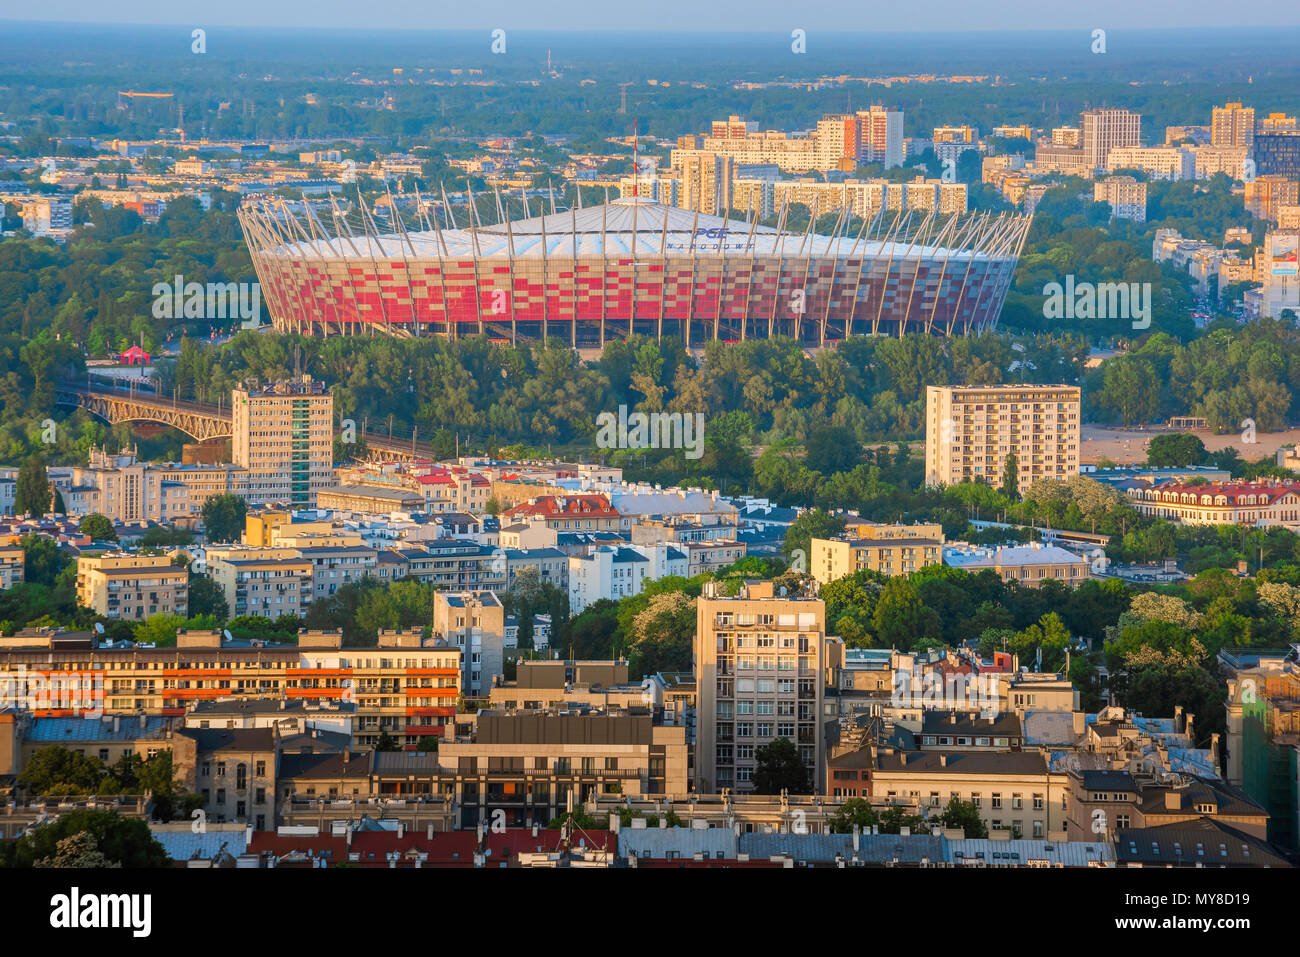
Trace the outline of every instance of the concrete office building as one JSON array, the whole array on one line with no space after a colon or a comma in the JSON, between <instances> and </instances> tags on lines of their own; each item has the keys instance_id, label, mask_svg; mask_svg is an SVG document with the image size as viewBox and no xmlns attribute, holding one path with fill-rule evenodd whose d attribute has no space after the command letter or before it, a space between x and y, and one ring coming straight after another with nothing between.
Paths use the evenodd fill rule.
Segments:
<instances>
[{"instance_id":1,"label":"concrete office building","mask_svg":"<svg viewBox=\"0 0 1300 957\"><path fill-rule=\"evenodd\" d=\"M1081 430L1081 389L1073 385L1002 385L998 386L927 386L926 439L926 483L946 485L972 480L1000 486L1009 456L1016 457L1019 488L1025 489L1041 478L1065 479L1079 473Z\"/></svg>"},{"instance_id":2,"label":"concrete office building","mask_svg":"<svg viewBox=\"0 0 1300 957\"><path fill-rule=\"evenodd\" d=\"M696 790L712 794L724 788L752 792L757 750L782 737L796 744L815 788L824 780L823 715L826 658L825 603L817 599L776 595L772 582L746 582L737 596L728 598L711 582L698 602L694 660L698 696L697 717Z\"/></svg>"},{"instance_id":3,"label":"concrete office building","mask_svg":"<svg viewBox=\"0 0 1300 957\"><path fill-rule=\"evenodd\" d=\"M504 675L504 646L505 624L504 608L495 594L489 591L467 592L435 593L433 628L434 637L458 649L462 652L462 687L467 695L487 696L493 686Z\"/></svg>"},{"instance_id":4,"label":"concrete office building","mask_svg":"<svg viewBox=\"0 0 1300 957\"><path fill-rule=\"evenodd\" d=\"M1106 170L1110 151L1119 148L1140 146L1141 116L1126 109L1104 108L1085 111L1080 115L1080 145L1085 163L1091 170Z\"/></svg>"}]
</instances>

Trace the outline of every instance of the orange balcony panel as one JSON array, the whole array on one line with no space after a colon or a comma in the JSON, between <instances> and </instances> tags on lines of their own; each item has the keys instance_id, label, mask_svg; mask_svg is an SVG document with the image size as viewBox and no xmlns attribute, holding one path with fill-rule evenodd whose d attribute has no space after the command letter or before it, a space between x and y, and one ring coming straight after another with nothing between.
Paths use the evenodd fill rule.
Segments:
<instances>
[{"instance_id":1,"label":"orange balcony panel","mask_svg":"<svg viewBox=\"0 0 1300 957\"><path fill-rule=\"evenodd\" d=\"M182 707L163 707L160 712L162 716L169 717L173 717L182 716L186 713L186 709Z\"/></svg>"},{"instance_id":2,"label":"orange balcony panel","mask_svg":"<svg viewBox=\"0 0 1300 957\"><path fill-rule=\"evenodd\" d=\"M437 688L415 687L409 687L405 689L404 694L408 696L422 696L435 697L458 696L459 692L456 688Z\"/></svg>"},{"instance_id":3,"label":"orange balcony panel","mask_svg":"<svg viewBox=\"0 0 1300 957\"><path fill-rule=\"evenodd\" d=\"M418 717L453 717L456 713L455 707L409 707L405 710L407 718Z\"/></svg>"},{"instance_id":4,"label":"orange balcony panel","mask_svg":"<svg viewBox=\"0 0 1300 957\"><path fill-rule=\"evenodd\" d=\"M342 698L345 694L345 689L339 688L309 689L289 688L285 690L286 696L292 698Z\"/></svg>"},{"instance_id":5,"label":"orange balcony panel","mask_svg":"<svg viewBox=\"0 0 1300 957\"><path fill-rule=\"evenodd\" d=\"M445 732L444 727L439 725L407 725L403 732L408 735L431 736L443 736Z\"/></svg>"}]
</instances>

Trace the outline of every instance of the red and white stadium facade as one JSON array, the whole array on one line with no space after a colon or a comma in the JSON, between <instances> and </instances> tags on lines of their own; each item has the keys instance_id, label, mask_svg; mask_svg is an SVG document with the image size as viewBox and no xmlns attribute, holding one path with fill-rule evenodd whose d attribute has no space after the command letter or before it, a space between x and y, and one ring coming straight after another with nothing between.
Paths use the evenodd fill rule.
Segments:
<instances>
[{"instance_id":1,"label":"red and white stadium facade","mask_svg":"<svg viewBox=\"0 0 1300 957\"><path fill-rule=\"evenodd\" d=\"M451 208L418 204L404 216L390 203L385 229L376 224L378 213L360 202L345 216L333 202L323 215L309 205L268 198L248 202L238 212L273 324L277 329L315 335L485 336L510 342L557 337L577 347L591 347L632 334L677 337L689 347L710 339L729 341L785 335L819 346L854 335L900 335L906 331L963 335L995 326L1029 227L1029 216L882 211L853 231L837 227L834 235L786 231L661 205L631 196L600 205L471 228L451 227Z\"/></svg>"}]
</instances>

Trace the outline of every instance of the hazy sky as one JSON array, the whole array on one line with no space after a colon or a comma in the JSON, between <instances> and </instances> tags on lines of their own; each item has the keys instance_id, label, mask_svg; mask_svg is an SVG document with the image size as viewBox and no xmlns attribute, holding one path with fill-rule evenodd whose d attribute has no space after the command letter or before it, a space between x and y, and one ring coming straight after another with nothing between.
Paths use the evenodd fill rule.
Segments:
<instances>
[{"instance_id":1,"label":"hazy sky","mask_svg":"<svg viewBox=\"0 0 1300 957\"><path fill-rule=\"evenodd\" d=\"M1191 28L1300 25L1300 4L1293 0L1229 3L1220 0L888 0L628 0L622 4L605 0L484 0L450 3L445 0L283 0L48 0L22 5L5 0L0 18L51 21L165 24L204 26L348 27L353 28L575 30L792 30L915 31Z\"/></svg>"}]
</instances>

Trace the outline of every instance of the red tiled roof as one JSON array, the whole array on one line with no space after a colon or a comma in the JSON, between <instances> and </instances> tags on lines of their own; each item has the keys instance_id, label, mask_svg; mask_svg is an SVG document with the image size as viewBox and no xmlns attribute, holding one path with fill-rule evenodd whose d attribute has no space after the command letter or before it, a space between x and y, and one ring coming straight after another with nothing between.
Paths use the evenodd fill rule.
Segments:
<instances>
[{"instance_id":1,"label":"red tiled roof","mask_svg":"<svg viewBox=\"0 0 1300 957\"><path fill-rule=\"evenodd\" d=\"M405 855L414 853L423 852L428 855L426 865L473 867L477 835L472 831L436 832L431 840L424 831L408 832L400 837L394 831L356 831L353 835L350 851L360 857L354 863L364 866L388 867L387 854L396 851Z\"/></svg>"},{"instance_id":2,"label":"red tiled roof","mask_svg":"<svg viewBox=\"0 0 1300 957\"><path fill-rule=\"evenodd\" d=\"M550 853L560 849L562 841L560 829L539 828L537 838L532 837L531 829L519 828L496 832L489 831L487 835L487 846L490 851L489 861L510 860L520 853L537 852ZM584 841L587 849L606 849L617 852L617 837L613 832L605 830L591 830L574 833L572 841L573 846L578 847L580 841Z\"/></svg>"},{"instance_id":3,"label":"red tiled roof","mask_svg":"<svg viewBox=\"0 0 1300 957\"><path fill-rule=\"evenodd\" d=\"M595 517L616 517L620 514L605 495L542 496L531 502L520 503L503 513L511 517L526 515Z\"/></svg>"}]
</instances>

